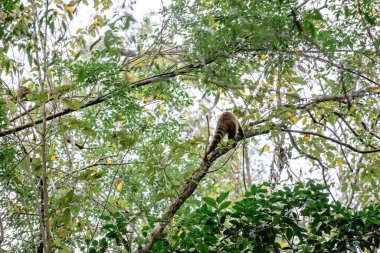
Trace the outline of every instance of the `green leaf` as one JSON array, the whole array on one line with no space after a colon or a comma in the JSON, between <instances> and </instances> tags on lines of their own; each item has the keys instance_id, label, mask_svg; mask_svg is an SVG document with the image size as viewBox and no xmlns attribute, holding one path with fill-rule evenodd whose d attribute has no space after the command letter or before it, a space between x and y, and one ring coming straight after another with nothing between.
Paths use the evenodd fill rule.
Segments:
<instances>
[{"instance_id":1,"label":"green leaf","mask_svg":"<svg viewBox=\"0 0 380 253\"><path fill-rule=\"evenodd\" d=\"M372 26L376 25L376 19L372 17L367 13L364 13L365 20L371 25L374 25Z\"/></svg>"},{"instance_id":2,"label":"green leaf","mask_svg":"<svg viewBox=\"0 0 380 253\"><path fill-rule=\"evenodd\" d=\"M86 170L86 171L82 173L77 176L77 179L81 180L85 180L90 176L93 171L90 169Z\"/></svg>"},{"instance_id":3,"label":"green leaf","mask_svg":"<svg viewBox=\"0 0 380 253\"><path fill-rule=\"evenodd\" d=\"M40 92L34 92L36 91L32 92L26 95L26 97L28 100L38 102L40 104L41 104L47 100L48 99L48 95L46 93Z\"/></svg>"},{"instance_id":4,"label":"green leaf","mask_svg":"<svg viewBox=\"0 0 380 253\"><path fill-rule=\"evenodd\" d=\"M293 81L296 83L303 85L307 84L306 83L304 79L305 78L299 77L293 77Z\"/></svg>"},{"instance_id":5,"label":"green leaf","mask_svg":"<svg viewBox=\"0 0 380 253\"><path fill-rule=\"evenodd\" d=\"M290 228L289 227L286 231L286 237L289 242L292 238L293 236L293 234L294 234L292 229Z\"/></svg>"},{"instance_id":6,"label":"green leaf","mask_svg":"<svg viewBox=\"0 0 380 253\"><path fill-rule=\"evenodd\" d=\"M196 248L202 253L208 253L209 251L208 250L208 246L203 244L199 245L198 244Z\"/></svg>"},{"instance_id":7,"label":"green leaf","mask_svg":"<svg viewBox=\"0 0 380 253\"><path fill-rule=\"evenodd\" d=\"M225 200L229 195L229 192L224 192L220 194L216 199L217 203L219 204Z\"/></svg>"},{"instance_id":8,"label":"green leaf","mask_svg":"<svg viewBox=\"0 0 380 253\"><path fill-rule=\"evenodd\" d=\"M223 202L223 203L219 205L218 209L219 211L224 209L228 207L231 203L231 201L225 201L227 202Z\"/></svg>"},{"instance_id":9,"label":"green leaf","mask_svg":"<svg viewBox=\"0 0 380 253\"><path fill-rule=\"evenodd\" d=\"M14 113L15 111L16 113L17 108L16 104L10 100L7 100L6 102L8 107L10 111Z\"/></svg>"},{"instance_id":10,"label":"green leaf","mask_svg":"<svg viewBox=\"0 0 380 253\"><path fill-rule=\"evenodd\" d=\"M99 218L105 221L110 221L111 219L111 217L107 215L102 214Z\"/></svg>"},{"instance_id":11,"label":"green leaf","mask_svg":"<svg viewBox=\"0 0 380 253\"><path fill-rule=\"evenodd\" d=\"M115 225L111 224L105 224L105 226L104 224L102 228L109 231L115 230Z\"/></svg>"},{"instance_id":12,"label":"green leaf","mask_svg":"<svg viewBox=\"0 0 380 253\"><path fill-rule=\"evenodd\" d=\"M63 104L70 109L74 110L78 110L82 108L84 106L83 102L76 100L70 100L66 98L63 98L62 101Z\"/></svg>"},{"instance_id":13,"label":"green leaf","mask_svg":"<svg viewBox=\"0 0 380 253\"><path fill-rule=\"evenodd\" d=\"M333 154L331 151L327 151L326 153L327 157L331 160L334 160L335 158L334 152Z\"/></svg>"},{"instance_id":14,"label":"green leaf","mask_svg":"<svg viewBox=\"0 0 380 253\"><path fill-rule=\"evenodd\" d=\"M65 225L68 226L71 224L71 213L69 208L65 208L65 209L62 216L62 220Z\"/></svg>"},{"instance_id":15,"label":"green leaf","mask_svg":"<svg viewBox=\"0 0 380 253\"><path fill-rule=\"evenodd\" d=\"M28 62L30 67L32 67L33 59L33 57L31 53L28 53Z\"/></svg>"},{"instance_id":16,"label":"green leaf","mask_svg":"<svg viewBox=\"0 0 380 253\"><path fill-rule=\"evenodd\" d=\"M313 13L313 18L316 20L324 20L319 10L314 10Z\"/></svg>"},{"instance_id":17,"label":"green leaf","mask_svg":"<svg viewBox=\"0 0 380 253\"><path fill-rule=\"evenodd\" d=\"M75 203L70 203L70 209L73 216L77 216L80 212L81 205L77 202L73 202Z\"/></svg>"},{"instance_id":18,"label":"green leaf","mask_svg":"<svg viewBox=\"0 0 380 253\"><path fill-rule=\"evenodd\" d=\"M75 85L71 84L67 85L63 85L56 87L55 88L56 91L61 95L63 95L70 91L75 90Z\"/></svg>"},{"instance_id":19,"label":"green leaf","mask_svg":"<svg viewBox=\"0 0 380 253\"><path fill-rule=\"evenodd\" d=\"M217 206L217 202L213 199L209 197L204 197L201 199L209 205L216 208Z\"/></svg>"},{"instance_id":20,"label":"green leaf","mask_svg":"<svg viewBox=\"0 0 380 253\"><path fill-rule=\"evenodd\" d=\"M214 104L212 105L216 106L220 98L220 94L218 91L215 97Z\"/></svg>"}]
</instances>

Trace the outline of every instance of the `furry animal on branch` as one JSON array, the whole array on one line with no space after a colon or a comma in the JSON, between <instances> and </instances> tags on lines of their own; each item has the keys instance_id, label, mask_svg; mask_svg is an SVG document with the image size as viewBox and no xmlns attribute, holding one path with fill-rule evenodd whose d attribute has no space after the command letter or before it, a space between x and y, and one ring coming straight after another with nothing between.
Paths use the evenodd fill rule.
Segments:
<instances>
[{"instance_id":1,"label":"furry animal on branch","mask_svg":"<svg viewBox=\"0 0 380 253\"><path fill-rule=\"evenodd\" d=\"M221 141L226 134L228 134L228 139L231 139L236 140L240 134L240 137L244 137L244 131L241 126L238 120L233 113L229 112L224 112L219 116L214 136L210 146L206 154L207 155L216 149L217 146Z\"/></svg>"}]
</instances>

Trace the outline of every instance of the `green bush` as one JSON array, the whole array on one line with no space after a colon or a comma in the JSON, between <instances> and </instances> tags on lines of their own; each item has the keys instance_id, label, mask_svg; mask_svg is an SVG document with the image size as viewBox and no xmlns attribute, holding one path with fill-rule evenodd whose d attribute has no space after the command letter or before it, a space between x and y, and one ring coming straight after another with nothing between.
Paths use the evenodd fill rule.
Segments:
<instances>
[{"instance_id":1,"label":"green bush","mask_svg":"<svg viewBox=\"0 0 380 253\"><path fill-rule=\"evenodd\" d=\"M310 181L304 185L298 182L292 189L285 187L277 190L267 182L260 186L253 185L243 200L233 203L227 200L229 192L220 194L216 199L205 197L196 210L188 206L181 209L179 216L166 231L161 238L154 246L151 252L278 252L282 251L295 252L342 252L373 249L379 247L380 241L380 206L368 206L359 211L348 210L338 202L331 202L325 186Z\"/></svg>"}]
</instances>

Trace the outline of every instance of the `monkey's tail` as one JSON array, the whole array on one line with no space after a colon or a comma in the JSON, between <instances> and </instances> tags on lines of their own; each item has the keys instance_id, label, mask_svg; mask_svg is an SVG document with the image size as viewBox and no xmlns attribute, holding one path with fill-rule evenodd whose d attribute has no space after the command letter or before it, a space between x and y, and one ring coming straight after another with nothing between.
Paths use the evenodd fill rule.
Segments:
<instances>
[{"instance_id":1,"label":"monkey's tail","mask_svg":"<svg viewBox=\"0 0 380 253\"><path fill-rule=\"evenodd\" d=\"M218 128L215 133L213 137L213 139L211 143L209 149L208 147L207 155L216 149L217 146L221 141L226 133L226 130L223 128Z\"/></svg>"}]
</instances>

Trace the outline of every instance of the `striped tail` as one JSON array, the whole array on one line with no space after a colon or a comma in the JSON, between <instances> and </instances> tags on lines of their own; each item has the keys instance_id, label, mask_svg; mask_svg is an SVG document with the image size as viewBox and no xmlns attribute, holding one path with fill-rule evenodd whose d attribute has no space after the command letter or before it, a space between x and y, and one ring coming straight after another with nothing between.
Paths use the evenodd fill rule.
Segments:
<instances>
[{"instance_id":1,"label":"striped tail","mask_svg":"<svg viewBox=\"0 0 380 253\"><path fill-rule=\"evenodd\" d=\"M217 146L221 141L225 135L226 134L226 130L225 129L220 127L220 128L217 129L213 137L213 139L209 148L208 147L207 155L216 149Z\"/></svg>"}]
</instances>

